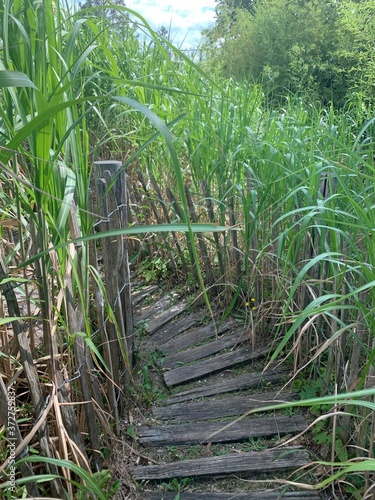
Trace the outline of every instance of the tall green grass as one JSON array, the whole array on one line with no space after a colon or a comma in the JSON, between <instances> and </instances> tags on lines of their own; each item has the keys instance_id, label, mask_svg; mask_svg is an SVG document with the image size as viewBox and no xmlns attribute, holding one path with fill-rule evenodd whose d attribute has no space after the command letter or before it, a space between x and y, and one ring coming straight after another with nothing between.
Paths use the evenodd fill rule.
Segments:
<instances>
[{"instance_id":1,"label":"tall green grass","mask_svg":"<svg viewBox=\"0 0 375 500\"><path fill-rule=\"evenodd\" d=\"M45 0L39 3L7 0L0 3L2 52L0 69L1 105L0 111L2 180L1 215L3 226L18 227L19 240L4 246L2 259L8 267L16 265L28 282L25 291L38 289L37 303L43 319L43 344L33 336L33 322L29 322L32 355L65 355L73 400L81 400L75 346L83 338L95 361L100 360L100 349L92 335L96 328L90 315L92 277L90 273L89 242L99 237L91 232L96 218L90 209L89 192L92 160L120 158L132 183L137 170L154 177L163 190L168 185L176 195L183 210L182 221L172 203L164 201L172 221L183 225L120 229L117 234L183 229L193 250L190 258L182 238L183 252L192 267L200 258L194 234L213 227L191 225L184 186L190 189L199 223L213 223L231 230L203 236L214 268L213 304L219 304L224 316L235 311L250 319L254 335L269 335L273 342L272 359L293 361L295 384L311 388L306 406L316 405L324 413L327 403L346 410L346 415L334 416L324 431L333 436L328 461L333 464L331 476L316 487L324 488L334 480L350 482L352 472L364 474L364 482L355 481L348 491L359 499L371 485L367 470L372 468L372 401L355 399L355 390L363 390L362 397L373 398L374 344L374 153L374 121L358 102L339 114L332 109L321 110L298 99L289 99L284 109L274 109L264 100L261 88L239 85L234 81L216 81L167 41L160 40L140 16L136 20L150 35L144 40L136 37L126 9L119 8L115 25L104 16L98 20L91 9L74 13L70 6ZM59 451L63 459L77 462L83 477L94 461L100 468L103 457L88 452L82 444L81 457L69 440ZM66 480L58 482L56 468L48 471L56 492L71 496L77 468L68 465L64 470ZM62 385L61 365L55 359L43 376L57 387ZM56 405L56 416L65 422L71 419L80 432L87 431L74 422L85 420L84 409L60 416ZM165 236L146 258L156 257L162 246L174 250L174 237ZM4 370L9 381L20 365L8 352ZM113 423L102 416L109 410L103 398L104 410L96 420L105 433ZM337 454L339 441L348 448L347 460L340 465ZM36 416L43 410L45 400L39 395L34 403ZM254 297L257 309L248 314L246 304ZM200 284L204 291L205 271L198 266ZM97 284L102 287L99 271L92 271ZM3 239L10 237L9 229L3 229ZM110 303L106 305L109 318L113 314Z\"/></svg>"},{"instance_id":2,"label":"tall green grass","mask_svg":"<svg viewBox=\"0 0 375 500\"><path fill-rule=\"evenodd\" d=\"M99 23L92 9L74 13L69 6L47 0L36 3L24 1L0 3L2 52L0 72L1 106L0 112L2 181L4 188L1 210L3 226L18 229L17 240L6 249L3 259L8 268L16 266L26 284L21 293L33 292L33 301L26 301L30 318L39 308L42 328L42 340L33 320L29 322L29 338L24 332L25 326L20 321L16 324L14 340L21 355L20 364L12 355L7 341L4 354L8 383L21 366L25 370L33 410L20 402L20 415L31 410L35 422L43 415L38 428L41 455L48 471L43 481L49 481L52 494L60 498L75 497L74 487L86 490L91 486L84 471L102 467L103 457L99 447L110 445L98 441L102 432L110 436L116 409L108 403L97 379L90 380L87 373L95 367L111 380L119 379L104 362L93 336L95 328L90 312L92 282L90 274L89 243L100 238L154 231L185 231L192 242L196 231L217 230L213 225L193 225L187 216L184 224L123 229L92 235L96 215L90 208L90 190L91 162L107 151L118 154L125 165L136 161L148 145L156 141L171 169L171 175L177 182L185 211L186 203L179 161L171 133L163 120L176 119L174 112L162 113L157 99L168 91L168 87L153 81L149 72L149 64L165 61L165 68L174 73L173 67L155 34L143 19L139 19L154 41L150 44L137 42L126 9L118 9L120 25L111 26L111 21L103 15ZM33 364L41 356L47 356L47 366L40 378ZM17 494L22 495L27 484L37 481L37 477L17 482ZM46 418L53 402L55 424L48 430ZM86 403L75 410L73 404L83 399L95 399L96 405ZM51 444L49 432L57 433L58 451ZM114 321L113 305L106 302L109 320ZM88 429L90 445L86 448L83 437ZM50 386L53 390L46 401L43 395ZM99 273L93 270L97 284L101 286ZM123 342L120 358L127 358ZM138 64L141 59L147 63L141 69ZM27 444L26 438L17 446L21 448ZM196 264L199 273L198 258L194 247ZM56 462L54 455L66 461ZM4 236L14 238L9 230ZM77 473L83 484L75 481ZM117 387L120 398L123 387ZM5 493L10 484L4 482ZM170 89L171 94L183 91Z\"/></svg>"}]
</instances>

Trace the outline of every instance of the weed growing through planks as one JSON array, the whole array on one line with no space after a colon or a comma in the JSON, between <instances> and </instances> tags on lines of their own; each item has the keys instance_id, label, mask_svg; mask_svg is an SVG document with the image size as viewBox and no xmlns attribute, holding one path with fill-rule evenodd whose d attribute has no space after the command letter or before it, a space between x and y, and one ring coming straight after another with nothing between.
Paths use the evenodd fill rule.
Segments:
<instances>
[{"instance_id":1,"label":"weed growing through planks","mask_svg":"<svg viewBox=\"0 0 375 500\"><path fill-rule=\"evenodd\" d=\"M143 383L142 390L143 388L143 393L148 404L152 404L154 397L154 387L152 379L150 376L149 372L149 368L146 364L146 366L144 366L142 371L143 379Z\"/></svg>"},{"instance_id":2,"label":"weed growing through planks","mask_svg":"<svg viewBox=\"0 0 375 500\"><path fill-rule=\"evenodd\" d=\"M165 449L167 454L171 459L175 459L177 456L177 450L176 446L168 445Z\"/></svg>"},{"instance_id":3,"label":"weed growing through planks","mask_svg":"<svg viewBox=\"0 0 375 500\"><path fill-rule=\"evenodd\" d=\"M136 328L136 333L141 337L143 337L147 335L148 319L144 319L146 320L140 320L136 325L135 330Z\"/></svg>"},{"instance_id":4,"label":"weed growing through planks","mask_svg":"<svg viewBox=\"0 0 375 500\"><path fill-rule=\"evenodd\" d=\"M161 483L161 485L164 489L166 491L177 492L177 494L174 499L175 500L179 500L180 498L180 492L181 492L189 486L192 480L191 478L174 478L169 481L170 482L165 482Z\"/></svg>"},{"instance_id":5,"label":"weed growing through planks","mask_svg":"<svg viewBox=\"0 0 375 500\"><path fill-rule=\"evenodd\" d=\"M163 391L164 387L162 383L158 383L161 374L164 357L162 353L158 349L154 349L141 359L139 355L140 351L137 351L137 362L138 368L136 372L138 376L137 382L138 390L132 392L139 405L143 402L145 406L150 407L155 400L162 401L168 397L168 394Z\"/></svg>"},{"instance_id":6,"label":"weed growing through planks","mask_svg":"<svg viewBox=\"0 0 375 500\"><path fill-rule=\"evenodd\" d=\"M193 459L200 458L204 455L206 450L205 446L199 445L192 445L190 446L184 447L182 451L181 452L177 454L178 458L181 460Z\"/></svg>"},{"instance_id":7,"label":"weed growing through planks","mask_svg":"<svg viewBox=\"0 0 375 500\"><path fill-rule=\"evenodd\" d=\"M244 443L242 447L244 452L257 451L261 451L267 449L268 445L268 444L267 440L261 437L255 438L251 436L250 435L246 443Z\"/></svg>"},{"instance_id":8,"label":"weed growing through planks","mask_svg":"<svg viewBox=\"0 0 375 500\"><path fill-rule=\"evenodd\" d=\"M133 395L138 404L141 404L148 408L153 404L155 400L163 401L168 395L163 392L153 380L154 375L150 372L155 371L154 366L149 363L145 363L142 368L137 371L137 374L139 378L138 386L137 390L133 391ZM156 372L160 369L156 368Z\"/></svg>"}]
</instances>

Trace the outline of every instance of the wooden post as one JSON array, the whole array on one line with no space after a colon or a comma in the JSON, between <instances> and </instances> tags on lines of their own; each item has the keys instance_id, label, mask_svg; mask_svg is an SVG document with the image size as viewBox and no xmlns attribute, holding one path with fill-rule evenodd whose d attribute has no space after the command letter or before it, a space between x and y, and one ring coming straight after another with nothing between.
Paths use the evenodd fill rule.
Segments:
<instances>
[{"instance_id":1,"label":"wooden post","mask_svg":"<svg viewBox=\"0 0 375 500\"><path fill-rule=\"evenodd\" d=\"M104 275L108 299L115 314L120 334L120 339L117 333L108 331L111 343L112 364L114 369L114 381L119 383L122 373L117 372L125 367L125 380L130 381L134 346L134 334L130 274L128 252L128 243L126 237L106 238L102 243ZM126 179L124 170L120 170L122 163L118 161L94 161L93 177L96 200L96 209L102 220L98 222L97 227L100 232L112 229L123 228L128 226ZM127 357L124 364L120 362L121 357L121 345L122 341L126 347Z\"/></svg>"}]
</instances>

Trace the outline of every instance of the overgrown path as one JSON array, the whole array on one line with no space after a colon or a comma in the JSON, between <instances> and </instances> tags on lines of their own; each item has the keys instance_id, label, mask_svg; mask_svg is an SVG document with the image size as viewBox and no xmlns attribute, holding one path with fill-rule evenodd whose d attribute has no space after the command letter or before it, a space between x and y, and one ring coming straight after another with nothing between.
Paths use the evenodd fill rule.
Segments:
<instances>
[{"instance_id":1,"label":"overgrown path","mask_svg":"<svg viewBox=\"0 0 375 500\"><path fill-rule=\"evenodd\" d=\"M149 287L135 295L136 320L143 328L145 335L141 349L159 353L160 369L167 398L153 403L151 418L137 430L137 437L146 450L145 455L150 457L149 462L132 467L132 474L141 489L140 498L149 499L255 499L318 499L319 495L313 492L299 491L292 487L274 483L269 480L280 478L296 480L299 476L308 481L302 468L311 461L307 450L298 444L280 445L307 428L305 417L297 413L267 413L239 419L249 410L282 401L291 401L296 395L290 390L281 390L283 379L287 380L288 368L276 367L265 370L267 346L259 345L252 349L247 328L231 319L215 326L202 311L188 312L186 302L171 293L146 306L141 300L155 291L155 287ZM260 479L264 482L253 482Z\"/></svg>"}]
</instances>

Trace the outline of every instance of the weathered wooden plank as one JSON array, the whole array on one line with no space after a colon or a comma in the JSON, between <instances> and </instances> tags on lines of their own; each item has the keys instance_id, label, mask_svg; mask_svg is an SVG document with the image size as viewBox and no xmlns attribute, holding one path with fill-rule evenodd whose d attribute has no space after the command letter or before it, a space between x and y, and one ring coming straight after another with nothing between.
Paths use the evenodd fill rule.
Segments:
<instances>
[{"instance_id":1,"label":"weathered wooden plank","mask_svg":"<svg viewBox=\"0 0 375 500\"><path fill-rule=\"evenodd\" d=\"M209 385L205 384L204 386L192 389L178 393L165 401L165 404L174 404L209 396L248 389L257 387L262 383L278 383L283 375L290 371L287 369L280 369L278 370L268 370L262 373L251 372L225 380L220 380L220 381Z\"/></svg>"},{"instance_id":2,"label":"weathered wooden plank","mask_svg":"<svg viewBox=\"0 0 375 500\"><path fill-rule=\"evenodd\" d=\"M210 356L211 356L225 349L232 348L242 343L249 342L249 338L245 330L243 328L238 331L222 336L218 340L186 350L177 352L165 357L163 363L163 367L166 368L172 369L178 365L184 364Z\"/></svg>"},{"instance_id":3,"label":"weathered wooden plank","mask_svg":"<svg viewBox=\"0 0 375 500\"><path fill-rule=\"evenodd\" d=\"M165 325L152 335L152 340L158 347L184 332L190 328L200 323L207 313L204 311L201 311L185 316Z\"/></svg>"},{"instance_id":4,"label":"weathered wooden plank","mask_svg":"<svg viewBox=\"0 0 375 500\"><path fill-rule=\"evenodd\" d=\"M176 368L163 374L165 383L169 387L195 380L205 376L231 367L243 363L259 358L267 354L269 348L265 348L252 351L250 347L240 347L227 353L216 356L211 359L205 359L193 364Z\"/></svg>"},{"instance_id":5,"label":"weathered wooden plank","mask_svg":"<svg viewBox=\"0 0 375 500\"><path fill-rule=\"evenodd\" d=\"M216 334L221 334L233 327L236 323L232 320L226 320L217 331L214 324L212 323L190 331L184 334L174 338L160 346L160 349L163 354L167 355L190 347L209 338L216 336Z\"/></svg>"},{"instance_id":6,"label":"weathered wooden plank","mask_svg":"<svg viewBox=\"0 0 375 500\"><path fill-rule=\"evenodd\" d=\"M148 446L156 446L204 444L209 442L216 443L226 443L243 441L251 437L255 438L298 433L304 430L307 426L306 420L301 415L289 416L276 416L237 420L232 422L228 426L228 422L202 422L198 424L194 423L151 426L142 427L138 429L138 436L141 443Z\"/></svg>"},{"instance_id":7,"label":"weathered wooden plank","mask_svg":"<svg viewBox=\"0 0 375 500\"><path fill-rule=\"evenodd\" d=\"M240 492L236 491L228 492L186 492L179 492L179 498L182 500L226 500L285 500L319 500L320 496L317 492L287 492L272 490L263 490L265 491L253 492ZM162 492L145 492L141 494L139 498L143 500L175 500L177 492Z\"/></svg>"},{"instance_id":8,"label":"weathered wooden plank","mask_svg":"<svg viewBox=\"0 0 375 500\"><path fill-rule=\"evenodd\" d=\"M186 460L160 465L153 465L137 467L132 467L132 474L136 480L155 480L180 477L211 476L209 475L219 476L231 474L242 475L246 475L250 473L265 473L270 472L274 473L279 470L301 467L309 463L309 459L307 451L300 447L292 447L288 448L276 449L255 452L237 453L206 458Z\"/></svg>"},{"instance_id":9,"label":"weathered wooden plank","mask_svg":"<svg viewBox=\"0 0 375 500\"><path fill-rule=\"evenodd\" d=\"M205 401L195 402L190 402L153 408L153 415L156 419L163 420L184 422L201 421L215 418L219 418L239 415L243 415L248 411L275 403L279 403L292 401L297 395L289 390L288 392L273 392L234 397L230 398L213 399Z\"/></svg>"},{"instance_id":10,"label":"weathered wooden plank","mask_svg":"<svg viewBox=\"0 0 375 500\"><path fill-rule=\"evenodd\" d=\"M187 304L186 300L183 300L173 305L169 308L163 311L157 312L148 320L148 323L146 328L146 332L151 335L164 325L171 321L185 310Z\"/></svg>"},{"instance_id":11,"label":"weathered wooden plank","mask_svg":"<svg viewBox=\"0 0 375 500\"><path fill-rule=\"evenodd\" d=\"M132 301L134 306L138 305L143 299L150 295L158 289L158 285L150 285L136 292L132 293Z\"/></svg>"},{"instance_id":12,"label":"weathered wooden plank","mask_svg":"<svg viewBox=\"0 0 375 500\"><path fill-rule=\"evenodd\" d=\"M135 319L136 323L147 320L155 315L160 313L160 312L164 311L170 307L175 303L178 296L176 293L169 293L164 295L160 300L153 304L148 305L144 307L137 311Z\"/></svg>"}]
</instances>

